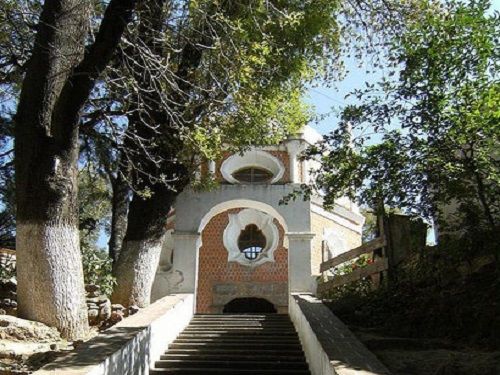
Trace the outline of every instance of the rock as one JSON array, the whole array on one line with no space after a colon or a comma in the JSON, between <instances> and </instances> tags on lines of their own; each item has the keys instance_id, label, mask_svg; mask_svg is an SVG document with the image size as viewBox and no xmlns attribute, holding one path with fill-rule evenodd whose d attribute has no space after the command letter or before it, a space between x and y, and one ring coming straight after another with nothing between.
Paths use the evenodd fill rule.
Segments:
<instances>
[{"instance_id":1,"label":"rock","mask_svg":"<svg viewBox=\"0 0 500 375\"><path fill-rule=\"evenodd\" d=\"M92 284L88 284L84 286L86 287L85 288L86 292L90 293L94 293L100 291L100 286Z\"/></svg>"},{"instance_id":2,"label":"rock","mask_svg":"<svg viewBox=\"0 0 500 375\"><path fill-rule=\"evenodd\" d=\"M11 300L11 304L10 307L13 308L17 308L17 301Z\"/></svg>"},{"instance_id":3,"label":"rock","mask_svg":"<svg viewBox=\"0 0 500 375\"><path fill-rule=\"evenodd\" d=\"M85 286L85 287L87 294L88 297L99 297L100 293L100 287L97 285L89 284Z\"/></svg>"},{"instance_id":4,"label":"rock","mask_svg":"<svg viewBox=\"0 0 500 375\"><path fill-rule=\"evenodd\" d=\"M89 304L98 304L99 300L100 299L96 297L92 297L90 298L86 298L86 303Z\"/></svg>"},{"instance_id":5,"label":"rock","mask_svg":"<svg viewBox=\"0 0 500 375\"><path fill-rule=\"evenodd\" d=\"M3 309L0 309L0 315L5 315L6 313L7 312Z\"/></svg>"},{"instance_id":6,"label":"rock","mask_svg":"<svg viewBox=\"0 0 500 375\"><path fill-rule=\"evenodd\" d=\"M61 340L60 335L56 328L50 327L42 323L27 320L7 315L0 315L0 338L17 341L41 342L39 343L57 341Z\"/></svg>"},{"instance_id":7,"label":"rock","mask_svg":"<svg viewBox=\"0 0 500 375\"><path fill-rule=\"evenodd\" d=\"M3 299L7 298L10 299L17 299L17 295L15 291L11 290L0 289L0 298Z\"/></svg>"},{"instance_id":8,"label":"rock","mask_svg":"<svg viewBox=\"0 0 500 375\"><path fill-rule=\"evenodd\" d=\"M93 310L88 310L88 316L89 324L92 325L97 325L99 322L99 311L96 309L91 309Z\"/></svg>"},{"instance_id":9,"label":"rock","mask_svg":"<svg viewBox=\"0 0 500 375\"><path fill-rule=\"evenodd\" d=\"M73 348L75 348L75 349L79 346L83 344L85 342L82 340L76 340L71 344L73 344Z\"/></svg>"},{"instance_id":10,"label":"rock","mask_svg":"<svg viewBox=\"0 0 500 375\"><path fill-rule=\"evenodd\" d=\"M103 295L98 298L98 302L96 302L100 305L104 304L109 303L110 306L111 304L111 303L108 297Z\"/></svg>"},{"instance_id":11,"label":"rock","mask_svg":"<svg viewBox=\"0 0 500 375\"><path fill-rule=\"evenodd\" d=\"M13 290L15 291L17 288L17 281L15 277L12 278L4 282L3 284L6 289Z\"/></svg>"},{"instance_id":12,"label":"rock","mask_svg":"<svg viewBox=\"0 0 500 375\"><path fill-rule=\"evenodd\" d=\"M125 309L123 305L119 304L112 304L111 307L113 312L116 311L124 311Z\"/></svg>"},{"instance_id":13,"label":"rock","mask_svg":"<svg viewBox=\"0 0 500 375\"><path fill-rule=\"evenodd\" d=\"M137 305L133 305L128 308L128 316L133 315L139 311L140 309Z\"/></svg>"},{"instance_id":14,"label":"rock","mask_svg":"<svg viewBox=\"0 0 500 375\"><path fill-rule=\"evenodd\" d=\"M99 308L99 306L97 304L93 303L87 303L87 308L90 310L98 310Z\"/></svg>"},{"instance_id":15,"label":"rock","mask_svg":"<svg viewBox=\"0 0 500 375\"><path fill-rule=\"evenodd\" d=\"M111 325L115 324L123 320L124 319L123 314L123 313L115 311L114 310L111 314L109 321L110 321Z\"/></svg>"},{"instance_id":16,"label":"rock","mask_svg":"<svg viewBox=\"0 0 500 375\"><path fill-rule=\"evenodd\" d=\"M111 303L108 301L110 303L106 303L100 306L99 315L99 319L102 321L104 321L110 318L112 313L111 307Z\"/></svg>"}]
</instances>

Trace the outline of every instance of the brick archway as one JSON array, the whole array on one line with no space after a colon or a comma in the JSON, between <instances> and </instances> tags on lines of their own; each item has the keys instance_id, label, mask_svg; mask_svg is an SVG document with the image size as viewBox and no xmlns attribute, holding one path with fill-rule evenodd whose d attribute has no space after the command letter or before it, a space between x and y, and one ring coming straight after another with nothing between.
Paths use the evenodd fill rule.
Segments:
<instances>
[{"instance_id":1,"label":"brick archway","mask_svg":"<svg viewBox=\"0 0 500 375\"><path fill-rule=\"evenodd\" d=\"M229 214L237 213L245 208L233 208L217 214L208 221L201 233L201 245L198 252L198 269L196 301L196 312L201 313L221 313L227 303L236 298L263 298L275 305L278 312L286 312L288 304L288 250L284 245L285 231L276 218L273 223L278 227L279 235L278 247L275 251L275 260L255 267L246 266L236 262L228 262L228 252L224 246L223 233L229 222Z\"/></svg>"}]
</instances>

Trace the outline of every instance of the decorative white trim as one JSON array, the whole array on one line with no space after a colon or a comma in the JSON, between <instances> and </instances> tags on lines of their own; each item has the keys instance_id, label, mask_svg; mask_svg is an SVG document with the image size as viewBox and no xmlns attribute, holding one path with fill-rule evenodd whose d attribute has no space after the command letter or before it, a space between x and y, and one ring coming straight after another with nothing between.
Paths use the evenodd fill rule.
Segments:
<instances>
[{"instance_id":1,"label":"decorative white trim","mask_svg":"<svg viewBox=\"0 0 500 375\"><path fill-rule=\"evenodd\" d=\"M268 204L258 201L246 199L236 199L222 202L212 207L203 217L200 222L198 229L198 233L202 233L203 230L212 218L221 213L228 210L236 208L252 208L266 213L276 219L286 232L288 228L286 221L282 215L274 208Z\"/></svg>"},{"instance_id":2,"label":"decorative white trim","mask_svg":"<svg viewBox=\"0 0 500 375\"><path fill-rule=\"evenodd\" d=\"M273 222L273 218L264 212L249 208L243 210L236 214L229 214L229 222L223 233L223 242L225 247L228 252L228 262L236 262L246 266L255 267L268 262L274 262L274 252L278 246L279 240L279 230ZM256 225L262 232L266 239L266 246L255 260L251 260L245 257L244 253L242 253L238 246L238 238L241 232L250 224Z\"/></svg>"},{"instance_id":3,"label":"decorative white trim","mask_svg":"<svg viewBox=\"0 0 500 375\"><path fill-rule=\"evenodd\" d=\"M268 183L271 184L278 182L284 176L285 168L280 160L268 152L253 149L246 152L242 155L236 154L229 157L223 162L220 168L223 178L227 181L234 184L240 184L242 183L232 176L234 172L244 168L253 167L263 168L269 171L273 174L273 179Z\"/></svg>"},{"instance_id":4,"label":"decorative white trim","mask_svg":"<svg viewBox=\"0 0 500 375\"><path fill-rule=\"evenodd\" d=\"M320 206L317 205L312 202L311 207L311 212L318 214L328 219L333 221L342 226L346 227L346 228L354 231L359 234L362 234L362 229L364 220L359 224L353 222L338 215L339 214L329 212ZM353 213L353 215L360 216Z\"/></svg>"},{"instance_id":5,"label":"decorative white trim","mask_svg":"<svg viewBox=\"0 0 500 375\"><path fill-rule=\"evenodd\" d=\"M290 179L292 183L300 183L299 163L297 159L298 154L305 149L305 144L300 140L295 139L291 139L286 143L287 150L289 154L290 167Z\"/></svg>"},{"instance_id":6,"label":"decorative white trim","mask_svg":"<svg viewBox=\"0 0 500 375\"><path fill-rule=\"evenodd\" d=\"M287 232L286 235L289 240L294 240L309 241L313 239L316 235L315 233L309 232Z\"/></svg>"}]
</instances>

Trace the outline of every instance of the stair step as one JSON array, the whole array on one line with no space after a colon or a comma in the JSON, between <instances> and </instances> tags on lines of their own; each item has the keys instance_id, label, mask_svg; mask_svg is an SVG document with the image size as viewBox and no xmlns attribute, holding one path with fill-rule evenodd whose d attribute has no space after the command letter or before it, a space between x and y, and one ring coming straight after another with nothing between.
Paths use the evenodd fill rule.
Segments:
<instances>
[{"instance_id":1,"label":"stair step","mask_svg":"<svg viewBox=\"0 0 500 375\"><path fill-rule=\"evenodd\" d=\"M178 339L222 339L220 340L229 339L239 339L243 338L246 340L272 341L274 340L279 341L292 340L297 341L298 339L296 336L291 334L287 335L269 335L264 333L258 334L260 333L247 334L245 335L229 333L190 333L186 334L182 334L178 336Z\"/></svg>"},{"instance_id":2,"label":"stair step","mask_svg":"<svg viewBox=\"0 0 500 375\"><path fill-rule=\"evenodd\" d=\"M301 348L287 349L288 350L264 349L261 348L257 349L252 349L251 353L248 349L236 348L218 348L203 346L196 348L169 348L165 353L165 355L170 354L200 354L207 355L211 354L230 355L247 355L250 353L256 356L261 355L289 356L303 356L303 352Z\"/></svg>"},{"instance_id":3,"label":"stair step","mask_svg":"<svg viewBox=\"0 0 500 375\"><path fill-rule=\"evenodd\" d=\"M149 371L151 375L169 374L190 375L232 374L271 375L311 375L296 331L288 315L270 314L246 314L216 315L204 314L194 316L190 323L168 347L167 351L155 362L155 367Z\"/></svg>"},{"instance_id":4,"label":"stair step","mask_svg":"<svg viewBox=\"0 0 500 375\"><path fill-rule=\"evenodd\" d=\"M280 333L278 332L294 333L295 331L293 328L281 329L272 328L268 327L244 327L238 326L240 327L222 326L201 326L199 327L190 327L186 328L183 332L209 331L240 331L244 332L253 331L257 332L265 330L267 332Z\"/></svg>"},{"instance_id":5,"label":"stair step","mask_svg":"<svg viewBox=\"0 0 500 375\"><path fill-rule=\"evenodd\" d=\"M290 317L286 314L197 314L193 316L193 319L205 318L208 319L263 319L273 319L290 320Z\"/></svg>"},{"instance_id":6,"label":"stair step","mask_svg":"<svg viewBox=\"0 0 500 375\"><path fill-rule=\"evenodd\" d=\"M304 362L305 360L304 355L300 352L295 352L298 354L277 352L271 353L262 353L258 354L253 352L249 355L248 351L241 353L222 353L218 351L212 353L204 353L200 352L189 354L178 354L167 352L163 355L160 356L160 360L220 360L236 362L243 362L251 360L264 361L299 362Z\"/></svg>"},{"instance_id":7,"label":"stair step","mask_svg":"<svg viewBox=\"0 0 500 375\"><path fill-rule=\"evenodd\" d=\"M220 368L179 368L159 369L155 368L150 370L150 375L161 375L177 374L188 375L215 374L237 375L241 374L256 375L285 375L310 375L309 370L297 370L285 369L281 370L275 369L242 369Z\"/></svg>"},{"instance_id":8,"label":"stair step","mask_svg":"<svg viewBox=\"0 0 500 375\"><path fill-rule=\"evenodd\" d=\"M175 342L171 344L170 343L169 348L174 348L178 349L187 348L198 348L202 347L221 348L219 349L228 348L232 348L236 345L233 343L207 343L203 342L189 343L177 343ZM248 343L250 344L240 347L248 349L247 350L259 348L262 349L266 348L273 349L284 349L297 348L301 349L300 343L286 344L277 344L271 343L267 344L263 343Z\"/></svg>"},{"instance_id":9,"label":"stair step","mask_svg":"<svg viewBox=\"0 0 500 375\"><path fill-rule=\"evenodd\" d=\"M191 323L189 327L256 327L280 329L292 329L295 327L291 324L285 323L275 324L277 323L268 323L270 324L265 323L245 322L241 323L229 322L209 322L211 323L203 322L196 323Z\"/></svg>"},{"instance_id":10,"label":"stair step","mask_svg":"<svg viewBox=\"0 0 500 375\"><path fill-rule=\"evenodd\" d=\"M307 364L305 363L270 361L238 361L206 360L175 360L170 359L164 360L156 361L155 368L235 368L239 369L241 368L264 369L284 369L307 370Z\"/></svg>"},{"instance_id":11,"label":"stair step","mask_svg":"<svg viewBox=\"0 0 500 375\"><path fill-rule=\"evenodd\" d=\"M221 323L228 324L251 324L274 325L292 325L291 321L271 320L264 320L242 319L244 320L236 319L227 320L215 319L199 319L197 320L193 319L190 324L212 324L216 323L223 324Z\"/></svg>"},{"instance_id":12,"label":"stair step","mask_svg":"<svg viewBox=\"0 0 500 375\"><path fill-rule=\"evenodd\" d=\"M239 336L227 337L221 336L223 337L211 337L213 338L204 337L177 338L173 343L199 343L204 342L208 344L211 343L231 343L234 345L242 345L243 347L249 344L300 344L298 338L291 337L285 338L274 337L256 338L251 338Z\"/></svg>"}]
</instances>

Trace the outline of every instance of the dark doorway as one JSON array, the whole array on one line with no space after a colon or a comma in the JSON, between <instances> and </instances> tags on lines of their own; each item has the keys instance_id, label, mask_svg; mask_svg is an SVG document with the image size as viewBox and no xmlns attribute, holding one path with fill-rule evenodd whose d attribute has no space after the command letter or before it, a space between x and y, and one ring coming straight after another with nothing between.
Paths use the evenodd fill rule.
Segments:
<instances>
[{"instance_id":1,"label":"dark doorway","mask_svg":"<svg viewBox=\"0 0 500 375\"><path fill-rule=\"evenodd\" d=\"M224 306L223 313L277 313L276 309L273 304L265 299L259 298L236 298L228 303Z\"/></svg>"}]
</instances>

